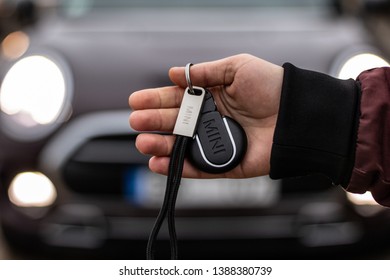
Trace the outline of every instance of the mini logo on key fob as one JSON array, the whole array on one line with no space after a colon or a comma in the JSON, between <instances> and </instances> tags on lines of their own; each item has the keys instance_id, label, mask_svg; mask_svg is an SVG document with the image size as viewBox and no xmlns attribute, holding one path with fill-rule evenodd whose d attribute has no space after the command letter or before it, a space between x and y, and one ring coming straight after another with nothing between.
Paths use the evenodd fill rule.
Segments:
<instances>
[{"instance_id":1,"label":"mini logo on key fob","mask_svg":"<svg viewBox=\"0 0 390 280\"><path fill-rule=\"evenodd\" d=\"M194 166L203 171L210 173L221 173L229 171L238 165L246 153L247 143L246 135L243 129L237 122L230 118L221 115L218 111L211 93L205 88L205 94L204 101L195 136L189 144L188 151L188 158Z\"/></svg>"},{"instance_id":2,"label":"mini logo on key fob","mask_svg":"<svg viewBox=\"0 0 390 280\"><path fill-rule=\"evenodd\" d=\"M175 125L173 132L173 134L180 135L193 138L197 126L205 94L205 89L198 87L192 87L193 94L189 88L186 88Z\"/></svg>"}]
</instances>

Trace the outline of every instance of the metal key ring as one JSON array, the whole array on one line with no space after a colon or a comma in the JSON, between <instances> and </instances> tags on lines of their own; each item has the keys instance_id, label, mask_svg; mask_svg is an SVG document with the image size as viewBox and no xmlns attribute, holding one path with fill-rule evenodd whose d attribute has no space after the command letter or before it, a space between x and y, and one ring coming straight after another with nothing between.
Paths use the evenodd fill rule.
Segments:
<instances>
[{"instance_id":1,"label":"metal key ring","mask_svg":"<svg viewBox=\"0 0 390 280\"><path fill-rule=\"evenodd\" d=\"M185 76L187 84L188 87L191 94L195 94L195 92L191 81L190 72L190 68L193 64L192 63L188 63L185 68Z\"/></svg>"}]
</instances>

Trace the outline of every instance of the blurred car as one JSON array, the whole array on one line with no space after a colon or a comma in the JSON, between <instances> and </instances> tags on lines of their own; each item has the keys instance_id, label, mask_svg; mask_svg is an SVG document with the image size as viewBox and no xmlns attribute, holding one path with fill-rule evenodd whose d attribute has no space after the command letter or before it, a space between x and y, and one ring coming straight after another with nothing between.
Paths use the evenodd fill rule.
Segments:
<instances>
[{"instance_id":1,"label":"blurred car","mask_svg":"<svg viewBox=\"0 0 390 280\"><path fill-rule=\"evenodd\" d=\"M155 0L141 1L100 0L96 1L58 1L58 9L48 9L34 26L10 34L3 40L0 67L1 89L0 93L1 125L0 143L1 221L4 234L12 246L54 258L112 258L145 259L146 242L159 209L165 186L165 177L151 173L147 167L148 158L138 153L134 145L137 133L128 124L129 110L127 101L130 93L138 89L171 85L166 73L170 67L212 60L240 53L250 53L280 65L287 60L300 67L319 71L343 78L355 75L351 70L357 71L371 67L370 62L386 63L358 18L337 15L330 1L251 1L215 0L159 1ZM177 204L177 228L181 258L194 259L305 258L350 257L377 244L383 248L390 230L390 211L374 204L370 196L351 196L319 175L304 178L273 181L266 177L237 180L183 180ZM161 247L167 246L167 233L163 229Z\"/></svg>"}]
</instances>

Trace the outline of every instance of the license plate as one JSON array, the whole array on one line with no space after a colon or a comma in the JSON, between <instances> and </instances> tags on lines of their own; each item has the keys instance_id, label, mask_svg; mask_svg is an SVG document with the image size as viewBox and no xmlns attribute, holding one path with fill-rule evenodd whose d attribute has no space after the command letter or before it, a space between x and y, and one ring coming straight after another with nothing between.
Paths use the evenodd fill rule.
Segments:
<instances>
[{"instance_id":1,"label":"license plate","mask_svg":"<svg viewBox=\"0 0 390 280\"><path fill-rule=\"evenodd\" d=\"M265 176L246 179L182 179L176 205L176 208L257 208L269 207L275 204L278 200L280 193L280 185L279 181L274 181ZM125 188L124 193L126 198L139 206L149 208L156 208L160 207L164 196L166 184L166 176L153 173L146 167L135 167L127 170L125 176Z\"/></svg>"}]
</instances>

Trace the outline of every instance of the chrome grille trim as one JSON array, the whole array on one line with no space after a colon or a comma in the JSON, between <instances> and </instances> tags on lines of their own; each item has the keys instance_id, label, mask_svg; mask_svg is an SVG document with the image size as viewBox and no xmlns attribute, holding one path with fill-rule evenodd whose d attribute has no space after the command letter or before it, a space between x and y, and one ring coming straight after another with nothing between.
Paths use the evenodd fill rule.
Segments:
<instances>
[{"instance_id":1,"label":"chrome grille trim","mask_svg":"<svg viewBox=\"0 0 390 280\"><path fill-rule=\"evenodd\" d=\"M99 137L121 135L134 135L138 133L131 128L128 121L130 113L130 110L120 110L116 111L108 111L91 113L77 117L65 125L47 144L42 151L38 160L39 169L58 183L63 183L61 176L61 170L64 165L72 154L73 154L84 144L91 139Z\"/></svg>"}]
</instances>

